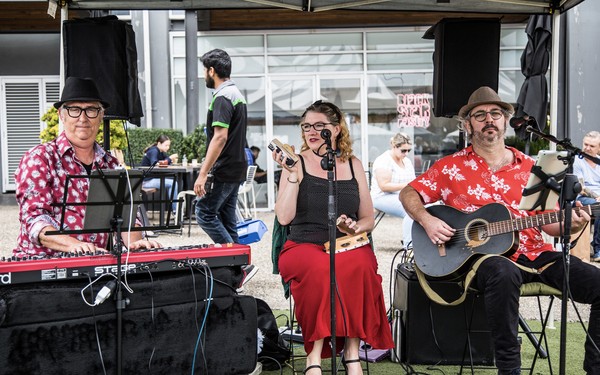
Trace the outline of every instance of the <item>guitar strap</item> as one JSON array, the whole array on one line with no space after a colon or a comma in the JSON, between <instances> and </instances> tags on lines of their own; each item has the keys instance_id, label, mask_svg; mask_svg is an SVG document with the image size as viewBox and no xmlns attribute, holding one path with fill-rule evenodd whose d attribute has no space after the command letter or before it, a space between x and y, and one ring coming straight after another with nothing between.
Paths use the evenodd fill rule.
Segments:
<instances>
[{"instance_id":1,"label":"guitar strap","mask_svg":"<svg viewBox=\"0 0 600 375\"><path fill-rule=\"evenodd\" d=\"M460 296L455 300L451 302L448 302L436 292L431 287L424 273L415 265L415 269L419 283L423 290L430 300L444 306L456 306L462 303L466 298L468 289L476 274L478 268L485 259L496 256L503 256L498 254L485 254L476 261L474 263L469 271L466 275L463 283L464 289ZM539 269L537 269L530 267L526 267L515 262L512 263L523 271L536 274L540 274L545 269L555 262L548 263Z\"/></svg>"}]
</instances>

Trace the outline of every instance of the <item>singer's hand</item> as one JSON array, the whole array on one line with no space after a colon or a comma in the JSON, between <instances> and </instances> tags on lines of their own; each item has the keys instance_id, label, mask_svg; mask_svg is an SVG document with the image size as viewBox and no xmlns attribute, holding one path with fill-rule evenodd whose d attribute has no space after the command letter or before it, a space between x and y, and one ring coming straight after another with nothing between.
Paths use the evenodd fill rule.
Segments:
<instances>
[{"instance_id":1,"label":"singer's hand","mask_svg":"<svg viewBox=\"0 0 600 375\"><path fill-rule=\"evenodd\" d=\"M283 168L287 170L291 173L297 172L298 170L298 165L301 163L296 163L294 166L290 167L286 164L287 157L283 151L278 152L276 150L272 151L272 156L274 161ZM292 149L295 154L295 147L291 146Z\"/></svg>"}]
</instances>

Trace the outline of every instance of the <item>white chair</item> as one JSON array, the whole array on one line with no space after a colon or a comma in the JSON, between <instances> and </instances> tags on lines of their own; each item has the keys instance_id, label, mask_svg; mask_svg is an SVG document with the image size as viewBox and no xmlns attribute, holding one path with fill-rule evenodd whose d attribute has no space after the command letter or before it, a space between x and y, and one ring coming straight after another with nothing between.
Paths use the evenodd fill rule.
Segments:
<instances>
[{"instance_id":1,"label":"white chair","mask_svg":"<svg viewBox=\"0 0 600 375\"><path fill-rule=\"evenodd\" d=\"M257 168L256 164L252 166L248 166L246 177L246 179L241 185L238 191L238 204L241 205L240 211L246 219L251 218L256 218L256 199L253 181ZM251 193L252 197L252 210L250 210L248 198L248 193Z\"/></svg>"},{"instance_id":2,"label":"white chair","mask_svg":"<svg viewBox=\"0 0 600 375\"><path fill-rule=\"evenodd\" d=\"M175 216L175 225L179 225L180 222L182 226L181 235L183 235L183 225L185 224L182 219L183 219L183 215L187 206L187 200L188 196L192 196L192 200L197 196L193 190L186 190L178 192L177 198L178 202L176 206L176 210L174 214ZM193 214L190 210L188 213L188 238L191 234L191 227Z\"/></svg>"}]
</instances>

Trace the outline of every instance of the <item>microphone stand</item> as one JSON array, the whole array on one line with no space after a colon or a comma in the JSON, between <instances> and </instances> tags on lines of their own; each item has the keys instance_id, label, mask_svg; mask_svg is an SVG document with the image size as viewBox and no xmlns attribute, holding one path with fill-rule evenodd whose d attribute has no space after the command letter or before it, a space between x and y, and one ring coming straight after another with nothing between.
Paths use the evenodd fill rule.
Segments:
<instances>
[{"instance_id":1,"label":"microphone stand","mask_svg":"<svg viewBox=\"0 0 600 375\"><path fill-rule=\"evenodd\" d=\"M526 131L563 147L567 152L567 157L564 158L563 162L568 165L566 174L560 190L559 200L561 212L564 212L564 221L563 234L561 237L561 243L563 251L564 276L563 280L561 306L560 358L559 366L559 375L565 375L566 363L566 335L567 331L566 320L567 313L568 287L570 260L570 237L572 210L572 205L581 189L577 176L572 174L572 168L575 156L582 156L600 165L600 159L585 153L580 149L572 145L569 138L560 140L553 136L542 132L535 125L535 120L531 117L526 123Z\"/></svg>"},{"instance_id":2,"label":"microphone stand","mask_svg":"<svg viewBox=\"0 0 600 375\"><path fill-rule=\"evenodd\" d=\"M335 272L336 234L337 229L336 225L337 213L337 209L335 199L335 152L332 147L331 136L331 131L324 128L321 132L321 137L325 140L326 148L326 153L321 162L321 168L327 171L328 183L328 227L330 250L330 302L331 348L332 352L331 369L332 374L337 374L336 347L336 315L335 302L336 280Z\"/></svg>"}]
</instances>

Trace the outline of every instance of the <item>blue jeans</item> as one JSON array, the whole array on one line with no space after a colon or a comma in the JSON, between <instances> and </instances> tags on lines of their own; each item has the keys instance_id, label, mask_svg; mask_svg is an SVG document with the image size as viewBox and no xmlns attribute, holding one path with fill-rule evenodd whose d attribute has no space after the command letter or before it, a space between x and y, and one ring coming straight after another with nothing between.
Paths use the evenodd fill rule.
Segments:
<instances>
[{"instance_id":1,"label":"blue jeans","mask_svg":"<svg viewBox=\"0 0 600 375\"><path fill-rule=\"evenodd\" d=\"M399 192L394 194L387 194L379 196L373 199L373 204L374 208L387 214L398 217L403 219L402 231L403 237L403 244L408 247L412 240L412 229L413 219L409 216L408 216L399 199Z\"/></svg>"},{"instance_id":2,"label":"blue jeans","mask_svg":"<svg viewBox=\"0 0 600 375\"><path fill-rule=\"evenodd\" d=\"M198 224L209 236L215 244L235 243L239 242L236 226L237 222L236 209L238 191L240 184L234 183L214 182L213 188L212 192L197 200L195 211Z\"/></svg>"},{"instance_id":3,"label":"blue jeans","mask_svg":"<svg viewBox=\"0 0 600 375\"><path fill-rule=\"evenodd\" d=\"M594 218L594 233L592 243L594 253L594 257L600 256L600 218ZM599 202L594 199L595 198L580 196L576 199L583 204L581 205L591 205Z\"/></svg>"},{"instance_id":4,"label":"blue jeans","mask_svg":"<svg viewBox=\"0 0 600 375\"><path fill-rule=\"evenodd\" d=\"M177 197L178 191L177 184L173 178L164 178L164 184L166 192L166 198L170 200L172 196L174 201ZM160 184L161 178L153 178L143 182L142 187L146 189L154 188L160 190ZM172 203L172 211L175 212L176 208L176 203ZM174 190L173 195L171 195L171 190L173 187L174 184ZM161 197L161 199L166 199L164 198Z\"/></svg>"}]
</instances>

